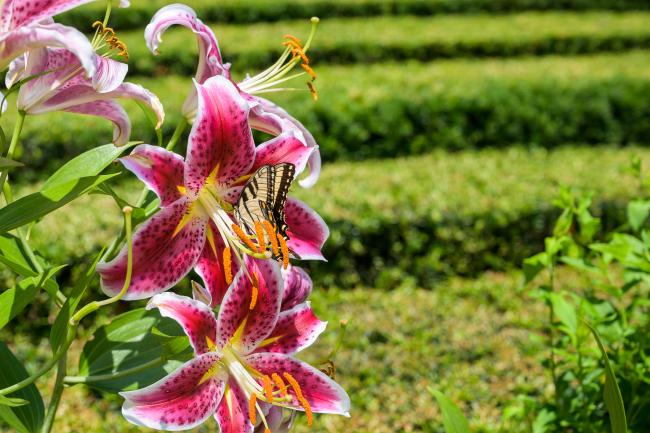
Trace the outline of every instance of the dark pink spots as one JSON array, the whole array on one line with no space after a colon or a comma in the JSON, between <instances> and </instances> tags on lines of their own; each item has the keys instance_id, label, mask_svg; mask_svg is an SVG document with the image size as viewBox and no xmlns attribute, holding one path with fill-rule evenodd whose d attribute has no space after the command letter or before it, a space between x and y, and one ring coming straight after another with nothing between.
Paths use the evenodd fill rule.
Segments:
<instances>
[{"instance_id":1,"label":"dark pink spots","mask_svg":"<svg viewBox=\"0 0 650 433\"><path fill-rule=\"evenodd\" d=\"M88 3L94 0L5 0L0 11L0 29L5 31L16 28L20 26L36 22L46 18L50 18L58 14L71 9L81 4Z\"/></svg>"},{"instance_id":2,"label":"dark pink spots","mask_svg":"<svg viewBox=\"0 0 650 433\"><path fill-rule=\"evenodd\" d=\"M223 258L224 244L222 239L213 223L210 222L212 232L216 251L216 256L209 242L207 243L196 265L195 270L201 277L205 285L211 296L211 307L215 307L220 304L228 288L228 285L225 280ZM237 261L231 261L231 275L236 275L239 270L239 265Z\"/></svg>"},{"instance_id":3,"label":"dark pink spots","mask_svg":"<svg viewBox=\"0 0 650 433\"><path fill-rule=\"evenodd\" d=\"M324 243L329 236L329 229L320 216L311 208L301 201L291 197L286 200L285 211L286 222L289 228L288 231L289 239L287 243L290 249L296 253L301 259L320 260L324 260L321 250Z\"/></svg>"},{"instance_id":4,"label":"dark pink spots","mask_svg":"<svg viewBox=\"0 0 650 433\"><path fill-rule=\"evenodd\" d=\"M317 148L308 146L302 141L298 139L293 131L288 131L270 140L265 142L256 148L255 157L255 163L251 170L253 172L264 165L274 165L280 163L290 163L294 164L296 171L296 175L300 174L304 169L310 156Z\"/></svg>"},{"instance_id":5,"label":"dark pink spots","mask_svg":"<svg viewBox=\"0 0 650 433\"><path fill-rule=\"evenodd\" d=\"M319 320L307 302L294 307L290 310L281 312L273 331L267 338L274 340L271 344L257 348L257 352L270 352L292 354L304 349L312 344L325 329L326 323Z\"/></svg>"},{"instance_id":6,"label":"dark pink spots","mask_svg":"<svg viewBox=\"0 0 650 433\"><path fill-rule=\"evenodd\" d=\"M312 281L308 274L300 267L290 265L286 270L282 269L282 273L284 284L283 297L281 307L282 312L306 301L312 290Z\"/></svg>"}]
</instances>

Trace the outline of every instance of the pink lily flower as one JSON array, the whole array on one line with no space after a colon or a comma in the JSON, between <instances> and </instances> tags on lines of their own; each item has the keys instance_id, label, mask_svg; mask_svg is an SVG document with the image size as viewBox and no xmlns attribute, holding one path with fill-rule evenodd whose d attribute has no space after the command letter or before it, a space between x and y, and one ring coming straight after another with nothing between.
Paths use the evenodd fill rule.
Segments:
<instances>
[{"instance_id":1,"label":"pink lily flower","mask_svg":"<svg viewBox=\"0 0 650 433\"><path fill-rule=\"evenodd\" d=\"M27 0L5 0L0 8L0 70L5 69L12 60L31 50L46 47L56 47L65 48L72 52L85 70L88 76L92 77L97 67L94 50L84 34L74 28L54 23L51 17L81 5L95 0L43 0L39 1Z\"/></svg>"},{"instance_id":2,"label":"pink lily flower","mask_svg":"<svg viewBox=\"0 0 650 433\"><path fill-rule=\"evenodd\" d=\"M157 118L156 128L160 128L164 119L164 109L158 97L140 85L123 81L129 67L125 64L107 57L97 56L97 71L92 80L85 77L83 68L73 52L59 48L42 48L28 53L12 62L6 78L6 85L9 89L19 78L41 75L23 84L18 92L17 107L31 115L41 114L57 111L62 111L104 117L115 124L113 140L116 145L123 145L130 139L131 123L125 110L117 103L115 99L132 99L139 100L151 109Z\"/></svg>"},{"instance_id":3,"label":"pink lily flower","mask_svg":"<svg viewBox=\"0 0 650 433\"><path fill-rule=\"evenodd\" d=\"M141 390L120 393L125 399L122 412L126 419L135 424L163 430L185 430L197 426L214 414L222 433L236 433L251 432L258 422L271 431L268 415L272 416L273 425L277 425L277 411L270 411L269 406L305 412L310 425L314 413L325 413L349 416L350 400L345 391L327 375L292 356L312 344L327 326L317 318L307 302L280 313L282 280L277 264L272 261L247 258L245 266L249 274L256 275L259 285L253 286L243 269L237 274L225 297L217 319L209 306L201 302L171 293L159 294L152 298L147 308L158 308L162 316L173 318L183 327L195 351L195 357L168 376Z\"/></svg>"},{"instance_id":4,"label":"pink lily flower","mask_svg":"<svg viewBox=\"0 0 650 433\"><path fill-rule=\"evenodd\" d=\"M190 133L186 158L158 147L140 144L129 156L120 159L124 166L141 179L160 199L161 210L136 230L133 239L134 255L131 284L123 299L130 300L147 298L171 288L194 267L205 283L212 305L218 305L246 255L263 259L281 255L286 268L290 252L299 259L324 260L321 249L330 232L317 213L299 200L289 197L285 204L286 240L278 234L278 244L269 244L243 232L233 218L233 211L244 184L259 167L281 163L293 163L297 174L303 171L314 148L307 147L291 132L284 133L256 147L248 121L250 106L231 82L222 76L215 76L196 86L199 106L197 116ZM104 292L110 295L118 294L124 282L127 266L127 252L125 246L114 260L98 265ZM279 229L267 226L266 237L275 240L273 230Z\"/></svg>"},{"instance_id":5,"label":"pink lily flower","mask_svg":"<svg viewBox=\"0 0 650 433\"><path fill-rule=\"evenodd\" d=\"M145 30L145 39L150 50L156 55L164 33L171 25L181 25L193 31L197 38L199 50L199 62L194 80L201 84L211 77L219 75L231 80L236 86L240 93L251 105L250 123L253 128L276 136L290 131L301 140L304 146L314 149L308 161L309 175L298 182L304 187L312 187L319 177L321 161L317 143L311 133L297 120L280 107L259 95L280 90L277 86L301 74L286 76L299 63L314 80L315 74L311 68L306 53L314 33L313 30L304 48L296 38L290 37L285 44L287 48L277 62L262 72L237 83L232 78L230 72L230 64L223 62L217 39L212 30L199 19L194 10L184 4L173 4L161 8L154 16ZM196 91L192 89L183 106L183 114L191 123L196 115L198 104ZM309 82L310 90L316 95L313 86Z\"/></svg>"}]
</instances>

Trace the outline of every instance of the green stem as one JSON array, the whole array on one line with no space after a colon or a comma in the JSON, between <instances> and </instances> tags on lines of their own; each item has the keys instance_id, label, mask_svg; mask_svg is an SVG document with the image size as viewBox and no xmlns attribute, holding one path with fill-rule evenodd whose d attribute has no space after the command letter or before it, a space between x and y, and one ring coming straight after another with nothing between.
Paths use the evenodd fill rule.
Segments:
<instances>
[{"instance_id":1,"label":"green stem","mask_svg":"<svg viewBox=\"0 0 650 433\"><path fill-rule=\"evenodd\" d=\"M112 8L112 0L107 0L107 6L104 19L103 22L103 26L106 27L108 26L108 23L110 16Z\"/></svg>"},{"instance_id":2,"label":"green stem","mask_svg":"<svg viewBox=\"0 0 650 433\"><path fill-rule=\"evenodd\" d=\"M49 372L54 365L59 361L64 354L66 354L69 347L74 339L77 327L73 326L68 329L68 335L65 343L60 348L53 358L49 361L36 373L25 379L4 389L0 389L0 395L7 395L17 391L31 384L40 377Z\"/></svg>"},{"instance_id":3,"label":"green stem","mask_svg":"<svg viewBox=\"0 0 650 433\"><path fill-rule=\"evenodd\" d=\"M18 112L18 116L15 123L12 137L6 157L9 159L14 159L14 155L19 141L19 137L21 133L26 115L25 111L19 110ZM4 191L4 185L8 175L8 171L6 170L0 174L0 190Z\"/></svg>"},{"instance_id":4,"label":"green stem","mask_svg":"<svg viewBox=\"0 0 650 433\"><path fill-rule=\"evenodd\" d=\"M57 371L54 388L48 407L44 423L41 432L44 433L50 433L63 392L64 386L64 379L66 374L67 362L67 350L59 361Z\"/></svg>"},{"instance_id":5,"label":"green stem","mask_svg":"<svg viewBox=\"0 0 650 433\"><path fill-rule=\"evenodd\" d=\"M133 208L126 206L123 210L125 223L125 227L127 242L127 267L125 279L122 289L116 296L100 301L94 301L81 308L70 320L70 324L74 326L84 317L102 307L119 301L127 292L131 282L132 273L133 251L131 217Z\"/></svg>"},{"instance_id":6,"label":"green stem","mask_svg":"<svg viewBox=\"0 0 650 433\"><path fill-rule=\"evenodd\" d=\"M114 374L109 374L89 376L66 376L64 379L64 383L72 385L75 384L86 383L94 383L109 380L119 379L125 377L162 365L166 362L165 358L161 357L135 367L128 369L126 369Z\"/></svg>"}]
</instances>

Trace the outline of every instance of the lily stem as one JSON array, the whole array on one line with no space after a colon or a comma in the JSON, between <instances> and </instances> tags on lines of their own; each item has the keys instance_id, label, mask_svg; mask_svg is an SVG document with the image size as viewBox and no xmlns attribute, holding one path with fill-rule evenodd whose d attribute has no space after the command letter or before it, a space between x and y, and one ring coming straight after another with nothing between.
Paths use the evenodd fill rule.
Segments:
<instances>
[{"instance_id":1,"label":"lily stem","mask_svg":"<svg viewBox=\"0 0 650 433\"><path fill-rule=\"evenodd\" d=\"M124 284L121 290L116 296L100 301L94 301L81 308L78 312L74 314L70 320L70 324L74 326L84 317L102 307L119 301L127 292L131 282L133 262L132 228L131 214L133 210L130 206L123 207L124 221L127 243L127 266Z\"/></svg>"},{"instance_id":2,"label":"lily stem","mask_svg":"<svg viewBox=\"0 0 650 433\"><path fill-rule=\"evenodd\" d=\"M44 423L42 429L42 433L50 433L55 419L56 414L64 389L64 379L66 374L67 364L67 349L59 360L56 377L52 395L48 407Z\"/></svg>"},{"instance_id":3,"label":"lily stem","mask_svg":"<svg viewBox=\"0 0 650 433\"><path fill-rule=\"evenodd\" d=\"M14 128L12 137L6 157L9 159L13 159L19 140L20 135L23 127L26 114L24 111L20 110L19 109L18 114ZM0 175L0 190L4 192L4 185L6 181L8 174L8 170L4 170Z\"/></svg>"},{"instance_id":4,"label":"lily stem","mask_svg":"<svg viewBox=\"0 0 650 433\"><path fill-rule=\"evenodd\" d=\"M135 367L111 374L84 376L67 376L63 379L65 384L73 385L83 383L94 383L109 380L114 380L144 371L162 365L166 362L166 358L160 357Z\"/></svg>"}]
</instances>

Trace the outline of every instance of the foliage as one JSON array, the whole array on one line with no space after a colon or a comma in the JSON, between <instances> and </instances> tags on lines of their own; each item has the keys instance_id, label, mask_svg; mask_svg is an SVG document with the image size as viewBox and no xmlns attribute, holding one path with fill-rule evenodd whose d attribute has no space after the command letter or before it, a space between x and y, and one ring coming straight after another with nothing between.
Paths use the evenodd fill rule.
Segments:
<instances>
[{"instance_id":1,"label":"foliage","mask_svg":"<svg viewBox=\"0 0 650 433\"><path fill-rule=\"evenodd\" d=\"M408 59L427 61L443 58L464 57L487 57L558 54L571 55L610 51L620 51L650 46L650 32L647 25L650 14L642 12L617 13L605 12L572 13L562 12L528 12L518 14L498 16L486 15L415 17L342 18L323 20L319 25L315 43L307 52L318 64L318 70L324 64L367 63ZM309 33L309 20L302 20L253 25L212 24L212 27L219 39L225 59L233 64L236 70L251 72L264 69L278 58L282 51L282 36L288 32L302 38ZM122 32L120 36L130 48L130 73L144 75L165 75L171 73L191 76L195 71L197 51L195 46L187 47L187 29L176 28L165 34L159 56L153 56L141 42L141 31Z\"/></svg>"},{"instance_id":2,"label":"foliage","mask_svg":"<svg viewBox=\"0 0 650 433\"><path fill-rule=\"evenodd\" d=\"M344 16L409 15L426 15L456 13L471 13L484 12L499 13L532 10L591 10L595 9L623 11L628 10L647 10L649 6L644 0L348 0L344 1L332 0L222 0L217 4L210 0L186 0L185 3L193 7L205 21L237 23L253 23L263 21L277 21L285 19L300 18L304 19L315 15L324 18ZM145 2L134 2L129 9L113 11L113 21L115 26L123 29L140 27L146 25L155 11L169 2L163 0L149 0ZM102 10L100 5L74 9L62 17L62 22L82 28L102 15Z\"/></svg>"},{"instance_id":3,"label":"foliage","mask_svg":"<svg viewBox=\"0 0 650 433\"><path fill-rule=\"evenodd\" d=\"M554 399L537 404L555 416L544 431L605 431L610 423L613 432L625 432L627 423L631 431L647 431L650 426L648 411L650 407L650 365L647 360L649 320L648 287L650 268L649 256L650 240L646 224L650 210L644 198L629 202L627 223L606 235L602 241L595 241L601 222L590 213L591 196L575 197L565 188L556 202L563 211L556 224L553 236L546 239L546 250L524 261L527 280L532 280L541 270L548 270L549 280L533 293L547 304L549 313L549 325L550 353L546 363L554 384ZM585 276L585 285L579 290L567 290L561 279L554 278L555 267L560 263L570 266ZM598 350L594 346L592 338L596 339ZM636 163L637 176L641 166Z\"/></svg>"}]
</instances>

